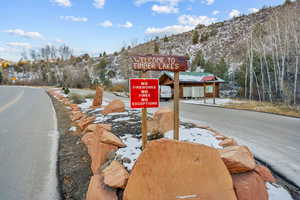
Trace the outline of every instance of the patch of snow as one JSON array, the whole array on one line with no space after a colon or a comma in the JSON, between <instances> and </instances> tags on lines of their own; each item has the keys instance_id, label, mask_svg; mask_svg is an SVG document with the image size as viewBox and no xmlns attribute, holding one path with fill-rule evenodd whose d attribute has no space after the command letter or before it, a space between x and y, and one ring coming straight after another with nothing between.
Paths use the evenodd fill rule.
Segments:
<instances>
[{"instance_id":1,"label":"patch of snow","mask_svg":"<svg viewBox=\"0 0 300 200\"><path fill-rule=\"evenodd\" d=\"M117 113L113 113L107 114L110 116L123 115L128 115L128 112L115 112Z\"/></svg>"},{"instance_id":2,"label":"patch of snow","mask_svg":"<svg viewBox=\"0 0 300 200\"><path fill-rule=\"evenodd\" d=\"M72 132L76 132L77 128L78 127L73 126L69 128L69 131Z\"/></svg>"},{"instance_id":3,"label":"patch of snow","mask_svg":"<svg viewBox=\"0 0 300 200\"><path fill-rule=\"evenodd\" d=\"M88 113L94 113L104 110L103 106L102 108L98 108L94 109Z\"/></svg>"},{"instance_id":4,"label":"patch of snow","mask_svg":"<svg viewBox=\"0 0 300 200\"><path fill-rule=\"evenodd\" d=\"M293 199L287 190L286 190L282 187L276 184L272 184L268 183L266 185L269 195L269 200L293 200Z\"/></svg>"},{"instance_id":5,"label":"patch of snow","mask_svg":"<svg viewBox=\"0 0 300 200\"><path fill-rule=\"evenodd\" d=\"M127 121L131 119L130 117L122 117L124 118L119 118L112 121L114 122Z\"/></svg>"},{"instance_id":6,"label":"patch of snow","mask_svg":"<svg viewBox=\"0 0 300 200\"><path fill-rule=\"evenodd\" d=\"M124 166L130 171L131 171L134 164L137 159L141 153L141 140L138 139L129 134L128 134L120 138L127 146L125 148L121 148L117 151L117 155L121 156L122 160L124 158L129 158L131 161L131 163L123 163Z\"/></svg>"},{"instance_id":7,"label":"patch of snow","mask_svg":"<svg viewBox=\"0 0 300 200\"><path fill-rule=\"evenodd\" d=\"M110 116L105 116L101 114L99 115L97 115L95 120L94 123L100 123L104 122L109 119L110 119Z\"/></svg>"},{"instance_id":8,"label":"patch of snow","mask_svg":"<svg viewBox=\"0 0 300 200\"><path fill-rule=\"evenodd\" d=\"M90 110L90 108L92 105L93 100L92 99L88 99L86 98L84 103L78 104L79 108L83 111L87 111L89 108Z\"/></svg>"},{"instance_id":9,"label":"patch of snow","mask_svg":"<svg viewBox=\"0 0 300 200\"><path fill-rule=\"evenodd\" d=\"M206 145L217 149L221 149L223 148L219 145L220 141L216 139L217 138L213 135L212 135L210 131L203 129L198 128L194 128L188 129L181 126L180 129L180 141L183 141L196 143ZM165 134L165 138L172 139L174 139L173 138L174 130L170 131Z\"/></svg>"}]
</instances>

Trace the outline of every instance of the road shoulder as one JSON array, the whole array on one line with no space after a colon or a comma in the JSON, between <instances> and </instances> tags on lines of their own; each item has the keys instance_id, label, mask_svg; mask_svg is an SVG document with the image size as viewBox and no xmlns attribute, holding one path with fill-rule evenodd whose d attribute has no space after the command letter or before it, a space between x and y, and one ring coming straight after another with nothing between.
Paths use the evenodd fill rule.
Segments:
<instances>
[{"instance_id":1,"label":"road shoulder","mask_svg":"<svg viewBox=\"0 0 300 200\"><path fill-rule=\"evenodd\" d=\"M87 151L85 147L80 140L80 136L77 136L68 130L72 127L71 121L69 117L68 110L58 101L49 95L52 101L57 115L59 136L59 143L57 169L59 184L58 188L62 199L85 199L85 195L87 191L90 177L92 174L90 168L90 159L88 155Z\"/></svg>"}]
</instances>

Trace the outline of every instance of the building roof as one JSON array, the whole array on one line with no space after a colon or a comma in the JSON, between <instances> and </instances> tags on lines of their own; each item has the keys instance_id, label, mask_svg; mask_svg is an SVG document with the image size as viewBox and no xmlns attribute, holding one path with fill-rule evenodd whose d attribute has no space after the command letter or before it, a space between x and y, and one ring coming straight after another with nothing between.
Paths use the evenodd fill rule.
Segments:
<instances>
[{"instance_id":1,"label":"building roof","mask_svg":"<svg viewBox=\"0 0 300 200\"><path fill-rule=\"evenodd\" d=\"M187 83L195 83L212 82L216 82L221 83L225 82L224 80L210 73L192 72L180 72L179 78L180 82ZM174 73L172 72L165 72L160 76L167 75L170 79L174 80Z\"/></svg>"}]
</instances>

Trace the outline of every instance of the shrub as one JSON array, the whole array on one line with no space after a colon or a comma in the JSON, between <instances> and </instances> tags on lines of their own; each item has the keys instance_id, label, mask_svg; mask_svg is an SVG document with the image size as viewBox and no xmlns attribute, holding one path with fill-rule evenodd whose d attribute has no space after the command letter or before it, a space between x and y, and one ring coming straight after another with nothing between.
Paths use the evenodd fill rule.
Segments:
<instances>
[{"instance_id":1,"label":"shrub","mask_svg":"<svg viewBox=\"0 0 300 200\"><path fill-rule=\"evenodd\" d=\"M80 104L85 102L85 97L81 95L73 93L72 92L69 96L69 97L72 101L72 102L76 104Z\"/></svg>"},{"instance_id":2,"label":"shrub","mask_svg":"<svg viewBox=\"0 0 300 200\"><path fill-rule=\"evenodd\" d=\"M194 30L193 33L192 38L192 42L193 44L197 44L199 41L199 35L197 30Z\"/></svg>"},{"instance_id":3,"label":"shrub","mask_svg":"<svg viewBox=\"0 0 300 200\"><path fill-rule=\"evenodd\" d=\"M155 53L159 53L159 44L155 42L154 47L154 51Z\"/></svg>"},{"instance_id":4,"label":"shrub","mask_svg":"<svg viewBox=\"0 0 300 200\"><path fill-rule=\"evenodd\" d=\"M209 38L209 34L207 33L203 33L201 36L200 42L206 42Z\"/></svg>"},{"instance_id":5,"label":"shrub","mask_svg":"<svg viewBox=\"0 0 300 200\"><path fill-rule=\"evenodd\" d=\"M169 37L168 39L167 35L165 35L164 40L164 42L169 42Z\"/></svg>"},{"instance_id":6,"label":"shrub","mask_svg":"<svg viewBox=\"0 0 300 200\"><path fill-rule=\"evenodd\" d=\"M67 96L70 92L69 88L62 88L63 91Z\"/></svg>"}]
</instances>

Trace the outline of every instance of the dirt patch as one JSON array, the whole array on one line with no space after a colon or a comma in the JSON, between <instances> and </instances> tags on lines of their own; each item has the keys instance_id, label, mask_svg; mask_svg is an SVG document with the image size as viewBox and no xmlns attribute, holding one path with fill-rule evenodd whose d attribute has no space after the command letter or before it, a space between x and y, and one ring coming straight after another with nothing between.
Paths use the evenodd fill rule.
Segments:
<instances>
[{"instance_id":1,"label":"dirt patch","mask_svg":"<svg viewBox=\"0 0 300 200\"><path fill-rule=\"evenodd\" d=\"M69 111L58 101L50 95L49 95L52 100L54 107L56 111L58 122L58 129L60 136L59 140L58 161L58 173L59 187L62 199L69 200L81 200L85 199L86 191L87 193L89 181L92 174L90 167L90 158L88 154L87 150L83 143L81 143L80 137L73 134L69 130L72 125L71 121L69 117Z\"/></svg>"}]
</instances>

